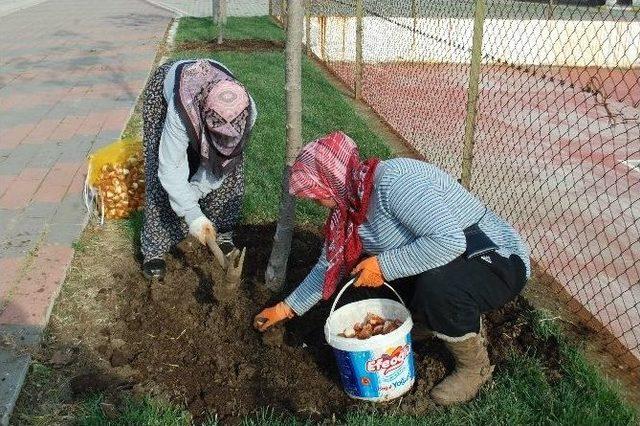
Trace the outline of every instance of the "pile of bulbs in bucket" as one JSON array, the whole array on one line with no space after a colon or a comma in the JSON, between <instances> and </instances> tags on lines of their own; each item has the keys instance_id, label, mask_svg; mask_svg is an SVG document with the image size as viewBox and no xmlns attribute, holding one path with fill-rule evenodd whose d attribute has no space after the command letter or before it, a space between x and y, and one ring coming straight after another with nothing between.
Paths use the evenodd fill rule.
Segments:
<instances>
[{"instance_id":1,"label":"pile of bulbs in bucket","mask_svg":"<svg viewBox=\"0 0 640 426\"><path fill-rule=\"evenodd\" d=\"M103 205L104 217L108 219L118 219L128 217L131 213L141 209L144 201L144 192L145 184L143 171L144 167L143 160L136 155L132 155L122 164L107 164L102 166L98 180L97 185Z\"/></svg>"},{"instance_id":2,"label":"pile of bulbs in bucket","mask_svg":"<svg viewBox=\"0 0 640 426\"><path fill-rule=\"evenodd\" d=\"M339 337L356 338L362 340L378 335L385 335L395 330L401 326L403 322L398 319L385 319L375 314L367 313L363 322L354 324L351 328L347 328L343 332L338 334Z\"/></svg>"}]
</instances>

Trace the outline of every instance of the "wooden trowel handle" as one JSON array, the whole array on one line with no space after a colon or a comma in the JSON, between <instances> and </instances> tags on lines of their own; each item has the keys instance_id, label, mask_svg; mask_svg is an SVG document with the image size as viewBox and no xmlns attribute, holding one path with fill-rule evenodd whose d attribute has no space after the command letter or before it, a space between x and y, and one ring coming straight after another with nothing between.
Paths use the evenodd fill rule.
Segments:
<instances>
[{"instance_id":1,"label":"wooden trowel handle","mask_svg":"<svg viewBox=\"0 0 640 426\"><path fill-rule=\"evenodd\" d=\"M209 232L206 236L206 241L207 245L213 254L216 259L220 264L225 271L227 267L227 262L226 258L224 254L218 245L216 241L215 235L209 234Z\"/></svg>"}]
</instances>

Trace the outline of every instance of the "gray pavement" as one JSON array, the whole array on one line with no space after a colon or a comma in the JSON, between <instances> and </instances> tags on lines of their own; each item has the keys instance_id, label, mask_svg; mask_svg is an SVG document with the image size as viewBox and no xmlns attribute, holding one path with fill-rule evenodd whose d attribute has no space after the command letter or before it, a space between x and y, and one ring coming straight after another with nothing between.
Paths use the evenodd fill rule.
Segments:
<instances>
[{"instance_id":1,"label":"gray pavement","mask_svg":"<svg viewBox=\"0 0 640 426\"><path fill-rule=\"evenodd\" d=\"M152 3L170 10L179 15L186 16L192 16L201 17L212 16L213 4L215 0L146 0ZM227 0L228 8L228 16L261 16L268 15L268 0Z\"/></svg>"},{"instance_id":2,"label":"gray pavement","mask_svg":"<svg viewBox=\"0 0 640 426\"><path fill-rule=\"evenodd\" d=\"M13 13L17 11L25 9L38 4L42 3L48 0L2 0L0 3L0 17Z\"/></svg>"}]
</instances>

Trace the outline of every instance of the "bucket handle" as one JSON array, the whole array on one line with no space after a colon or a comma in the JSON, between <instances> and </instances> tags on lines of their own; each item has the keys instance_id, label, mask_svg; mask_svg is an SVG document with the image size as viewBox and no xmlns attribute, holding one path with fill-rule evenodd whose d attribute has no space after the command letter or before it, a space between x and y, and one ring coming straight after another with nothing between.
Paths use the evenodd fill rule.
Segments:
<instances>
[{"instance_id":1,"label":"bucket handle","mask_svg":"<svg viewBox=\"0 0 640 426\"><path fill-rule=\"evenodd\" d=\"M335 310L337 304L339 300L343 294L355 281L358 277L354 277L344 285L342 289L340 290L333 303L329 314L329 318L331 317ZM382 283L391 290L399 300L402 305L406 307L406 306L403 300L396 290L386 282ZM330 325L330 321L327 321L327 325L330 336L331 334Z\"/></svg>"}]
</instances>

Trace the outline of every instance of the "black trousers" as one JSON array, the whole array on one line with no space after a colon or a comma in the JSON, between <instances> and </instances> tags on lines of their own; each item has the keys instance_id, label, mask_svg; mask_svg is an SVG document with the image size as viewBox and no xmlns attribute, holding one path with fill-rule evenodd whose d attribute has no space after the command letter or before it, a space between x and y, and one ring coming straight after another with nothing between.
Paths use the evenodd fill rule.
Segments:
<instances>
[{"instance_id":1,"label":"black trousers","mask_svg":"<svg viewBox=\"0 0 640 426\"><path fill-rule=\"evenodd\" d=\"M394 281L390 284L403 295L415 316L424 320L427 326L438 334L453 338L480 331L480 314L501 307L515 298L522 290L526 282L526 271L524 263L517 255L512 255L508 258L503 257L493 251L488 255L471 259L462 256L441 267L430 270L415 276Z\"/></svg>"},{"instance_id":2,"label":"black trousers","mask_svg":"<svg viewBox=\"0 0 640 426\"><path fill-rule=\"evenodd\" d=\"M455 338L464 336L470 333L478 333L480 328L480 315L485 312L502 307L516 297L522 290L526 282L526 269L523 261L516 254L506 258L493 252L488 255L471 259L461 256L446 265L409 277L393 281L389 284L402 296L415 318L426 323L429 328L443 337ZM386 287L371 290L355 289L347 291L340 305L356 300L379 297L396 298Z\"/></svg>"}]
</instances>

